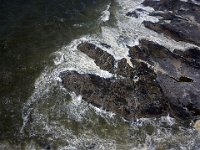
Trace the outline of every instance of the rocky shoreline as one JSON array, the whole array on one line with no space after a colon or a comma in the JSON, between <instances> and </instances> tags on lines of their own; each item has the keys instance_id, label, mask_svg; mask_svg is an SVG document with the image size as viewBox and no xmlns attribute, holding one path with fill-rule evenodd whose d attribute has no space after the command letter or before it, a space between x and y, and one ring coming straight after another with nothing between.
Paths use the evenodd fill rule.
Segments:
<instances>
[{"instance_id":1,"label":"rocky shoreline","mask_svg":"<svg viewBox=\"0 0 200 150\"><path fill-rule=\"evenodd\" d=\"M126 59L117 60L110 54L99 47L89 42L84 42L78 45L77 49L93 59L96 64L101 69L110 72L114 76L111 78L105 78L92 74L81 74L75 71L65 71L60 74L64 87L70 92L74 92L78 95L81 95L84 100L96 106L115 113L120 116L128 120L143 117L157 117L169 114L174 117L184 120L200 120L200 51L198 47L200 44L200 6L190 2L166 0L157 1L145 0L142 5L153 7L155 11L149 15L160 17L159 21L155 23L144 21L143 23L147 28L166 35L177 41L182 41L191 43L198 46L183 51L175 49L173 52L157 43L143 39L140 40L138 45L129 48L129 55L132 66L128 63ZM127 12L126 16L138 18L136 11L132 12ZM112 49L112 46L107 43L103 43L107 47Z\"/></svg>"},{"instance_id":2,"label":"rocky shoreline","mask_svg":"<svg viewBox=\"0 0 200 150\"><path fill-rule=\"evenodd\" d=\"M149 15L160 17L159 22L155 23L153 23L145 21L144 23L145 27L160 33L164 33L165 35L169 36L174 39L174 40L179 41L189 42L197 45L200 46L200 7L197 5L191 3L187 3L180 1L176 0L174 1L166 0L154 2L149 2L151 1L147 0L143 3L146 6L151 6L157 11L152 13Z\"/></svg>"}]
</instances>

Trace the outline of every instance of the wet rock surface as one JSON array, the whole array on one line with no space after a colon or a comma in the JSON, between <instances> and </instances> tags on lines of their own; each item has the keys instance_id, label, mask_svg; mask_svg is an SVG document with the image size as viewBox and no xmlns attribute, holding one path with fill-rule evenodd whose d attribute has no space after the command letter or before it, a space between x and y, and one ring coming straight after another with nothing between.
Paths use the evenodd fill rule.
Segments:
<instances>
[{"instance_id":1,"label":"wet rock surface","mask_svg":"<svg viewBox=\"0 0 200 150\"><path fill-rule=\"evenodd\" d=\"M200 92L200 77L199 56L194 55L199 53L199 50L195 49L190 49L183 52L177 50L173 53L167 49L155 43L144 40L141 40L139 46L136 46L130 49L130 54L132 59L138 59L144 61L152 66L157 75L156 80L161 87L162 91L166 98L169 108L171 114L179 118L185 119L198 118L200 114L200 97L198 93Z\"/></svg>"},{"instance_id":2,"label":"wet rock surface","mask_svg":"<svg viewBox=\"0 0 200 150\"><path fill-rule=\"evenodd\" d=\"M97 47L93 44L85 42L85 43L80 44L77 48L82 52L86 54L90 57L95 60L95 62L100 68L104 70L108 70L109 72L113 73L114 69L115 61L114 57L110 54Z\"/></svg>"},{"instance_id":3,"label":"wet rock surface","mask_svg":"<svg viewBox=\"0 0 200 150\"><path fill-rule=\"evenodd\" d=\"M141 40L139 46L130 47L130 55L133 66L132 68L127 62L125 58L118 61L114 60L114 58L106 52L90 43L82 43L77 47L83 52L95 60L95 63L105 70L109 71L115 74L112 78L105 78L92 74L80 74L75 71L66 71L61 73L61 77L65 88L70 92L74 92L78 95L82 95L83 99L96 106L115 113L129 120L139 117L145 117L165 115L168 113L175 117L183 119L195 119L199 117L200 113L200 98L199 94L200 90L200 76L199 57L193 54L200 52L198 49L190 49L183 52L177 50L173 53L164 47L152 42L144 40ZM109 67L101 67L105 64L103 60L107 61L108 59L112 60L113 64L118 63L117 67L114 65L109 65ZM98 57L93 56L97 50Z\"/></svg>"},{"instance_id":4,"label":"wet rock surface","mask_svg":"<svg viewBox=\"0 0 200 150\"><path fill-rule=\"evenodd\" d=\"M148 6L152 7L156 10L149 15L159 17L159 22L155 23L150 22L148 21L144 21L144 25L148 28L160 33L163 33L169 36L177 41L182 41L189 42L195 44L199 46L200 44L200 6L193 3L189 1L190 2L185 2L178 0L163 0L159 1L145 0L143 3L144 6Z\"/></svg>"},{"instance_id":5,"label":"wet rock surface","mask_svg":"<svg viewBox=\"0 0 200 150\"><path fill-rule=\"evenodd\" d=\"M107 68L106 71L114 71L115 77L107 79L91 74L80 74L75 71L67 71L60 74L63 84L68 91L74 92L78 95L82 95L83 99L96 106L101 107L106 110L111 111L129 120L133 119L137 117L159 116L162 114L166 113L165 100L162 93L161 89L156 80L156 75L153 70L148 68L146 64L142 62L136 62L133 69L127 62L125 58L118 61L115 61L118 67ZM95 51L101 51L103 56L107 55L107 58L111 56L106 54L108 53L104 51L99 48L93 49L94 45L91 43L89 48L87 43L83 44L87 46L85 48L86 54L90 50ZM94 58L97 65L99 64L99 58L102 58L100 54L96 59L91 55L88 54L88 56ZM77 47L80 48L80 46ZM91 49L87 50L86 49Z\"/></svg>"}]
</instances>

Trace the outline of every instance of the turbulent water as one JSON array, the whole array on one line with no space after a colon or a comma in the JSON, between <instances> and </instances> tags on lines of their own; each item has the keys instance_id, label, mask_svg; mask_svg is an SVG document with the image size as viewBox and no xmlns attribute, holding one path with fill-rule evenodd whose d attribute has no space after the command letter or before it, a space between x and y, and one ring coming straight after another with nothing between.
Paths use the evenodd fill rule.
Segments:
<instances>
[{"instance_id":1,"label":"turbulent water","mask_svg":"<svg viewBox=\"0 0 200 150\"><path fill-rule=\"evenodd\" d=\"M137 45L139 40L145 38L160 44L170 49L183 49L194 46L190 44L182 42L177 42L161 34L155 32L144 27L142 23L145 20L157 22L158 18L148 16L153 8L141 6L142 0L118 0L106 1L84 0L30 1L2 1L0 17L4 20L0 22L1 46L0 59L1 57L0 83L4 86L0 87L1 100L0 113L1 117L0 130L0 149L53 149L64 150L95 149L99 150L106 149L132 150L145 149L181 149L185 150L192 149L200 149L200 134L191 126L185 125L168 116L164 116L160 118L144 118L133 120L130 123L114 114L95 107L82 100L81 95L76 95L65 90L62 86L59 76L60 72L67 70L74 70L82 74L87 73L96 74L102 77L109 78L114 75L102 70L93 62L95 61L76 49L77 45L84 41L88 41L96 45L111 54L118 60L122 58L126 58L130 64L127 45L130 46ZM125 15L128 11L132 11L138 8L142 8L146 11L141 13L139 18L130 18ZM101 43L106 43L112 46L112 49L104 47Z\"/></svg>"}]
</instances>

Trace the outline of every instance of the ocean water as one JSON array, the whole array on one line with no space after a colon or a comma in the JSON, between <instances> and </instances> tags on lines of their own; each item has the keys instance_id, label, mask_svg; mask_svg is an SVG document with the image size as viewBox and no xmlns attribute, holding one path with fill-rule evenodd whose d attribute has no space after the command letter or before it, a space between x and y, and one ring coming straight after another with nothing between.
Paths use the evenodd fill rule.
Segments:
<instances>
[{"instance_id":1,"label":"ocean water","mask_svg":"<svg viewBox=\"0 0 200 150\"><path fill-rule=\"evenodd\" d=\"M200 149L200 135L192 126L185 122L179 122L175 119L168 116L164 116L160 118L140 118L128 122L122 118L117 116L113 113L104 111L89 104L82 99L81 95L76 95L65 90L62 86L59 76L60 72L68 70L75 70L81 74L88 73L96 74L102 77L109 78L114 75L106 71L102 70L95 64L93 59L90 58L76 49L77 45L82 42L88 41L97 45L112 55L117 59L126 58L130 64L127 45L132 46L138 44L138 40L143 38L151 40L160 44L168 48L172 51L175 49L184 49L195 45L182 42L177 42L161 34L157 33L145 28L142 23L145 20L156 22L159 18L149 17L149 12L153 11L153 8L141 6L142 0L51 0L6 0L0 0L0 149L18 149L33 150L37 149L80 150L85 150L89 149L98 150L118 149L116 150L161 149L175 149L192 150ZM132 11L138 8L140 8L146 11L140 13L139 18L130 18L125 15L128 11ZM105 43L111 45L113 49L107 49L100 44Z\"/></svg>"},{"instance_id":2,"label":"ocean water","mask_svg":"<svg viewBox=\"0 0 200 150\"><path fill-rule=\"evenodd\" d=\"M100 23L98 19L102 11L107 7L108 1L104 0L47 0L0 0L0 140L8 140L12 142L17 141L22 137L19 133L19 131L23 122L22 115L22 107L28 98L34 90L34 85L35 81L45 68L46 67L51 65L53 56L51 54L74 39L80 37L81 35L93 33L94 31L98 30Z\"/></svg>"}]
</instances>

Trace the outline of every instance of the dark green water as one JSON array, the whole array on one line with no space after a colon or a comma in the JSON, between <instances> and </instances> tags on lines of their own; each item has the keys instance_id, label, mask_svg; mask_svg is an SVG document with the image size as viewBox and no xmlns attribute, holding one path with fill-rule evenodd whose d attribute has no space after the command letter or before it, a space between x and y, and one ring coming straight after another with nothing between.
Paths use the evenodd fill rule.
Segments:
<instances>
[{"instance_id":1,"label":"dark green water","mask_svg":"<svg viewBox=\"0 0 200 150\"><path fill-rule=\"evenodd\" d=\"M93 33L94 31L98 30L99 26L98 19L102 10L104 10L109 1L105 0L0 0L0 141L8 141L11 143L19 143L23 141L25 137L19 133L19 131L22 125L22 107L34 89L34 84L35 80L40 74L44 67L50 65L50 54L69 42L74 39L79 37L80 35ZM77 25L79 24L83 25L80 27Z\"/></svg>"}]
</instances>

